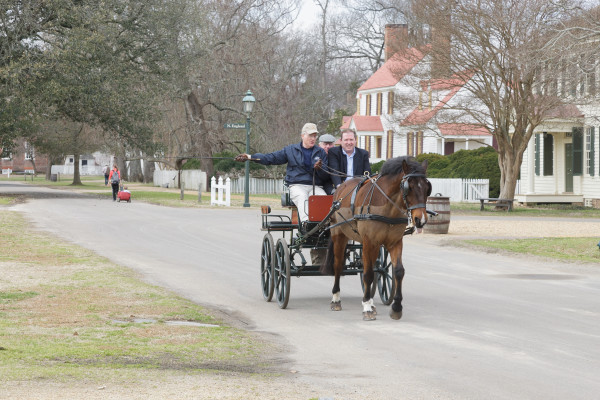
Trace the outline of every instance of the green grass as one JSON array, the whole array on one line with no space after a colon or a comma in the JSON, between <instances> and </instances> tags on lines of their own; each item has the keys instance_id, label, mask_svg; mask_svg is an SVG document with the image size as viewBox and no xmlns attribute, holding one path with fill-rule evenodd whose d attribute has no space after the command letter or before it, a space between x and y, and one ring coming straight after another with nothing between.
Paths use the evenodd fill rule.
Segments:
<instances>
[{"instance_id":1,"label":"green grass","mask_svg":"<svg viewBox=\"0 0 600 400\"><path fill-rule=\"evenodd\" d=\"M569 204L551 204L523 207L525 206L515 206L511 212L508 212L504 209L495 210L493 206L486 205L484 211L480 211L480 203L462 203L456 202L450 204L451 212L460 215L488 215L512 217L516 216L529 217L558 217L581 218L600 218L600 209L590 208L592 207L573 206Z\"/></svg>"},{"instance_id":2,"label":"green grass","mask_svg":"<svg viewBox=\"0 0 600 400\"><path fill-rule=\"evenodd\" d=\"M131 270L115 265L87 250L58 240L48 235L30 230L25 220L16 212L0 211L0 264L2 271L0 278L0 382L48 379L64 380L83 379L99 382L106 378L129 379L139 375L134 371L162 369L187 373L238 369L253 372L261 372L256 364L267 351L262 342L256 340L252 333L230 327L204 308L161 288L144 283ZM175 326L164 323L169 320L190 321L219 325L217 327ZM144 318L156 321L151 323L135 323L134 318Z\"/></svg>"},{"instance_id":3,"label":"green grass","mask_svg":"<svg viewBox=\"0 0 600 400\"><path fill-rule=\"evenodd\" d=\"M547 238L525 239L495 240L468 240L464 242L480 247L497 249L505 251L551 258L565 261L591 263L600 263L600 251L597 245L599 241L599 237L588 237L584 238L578 237L568 237L564 238Z\"/></svg>"}]
</instances>

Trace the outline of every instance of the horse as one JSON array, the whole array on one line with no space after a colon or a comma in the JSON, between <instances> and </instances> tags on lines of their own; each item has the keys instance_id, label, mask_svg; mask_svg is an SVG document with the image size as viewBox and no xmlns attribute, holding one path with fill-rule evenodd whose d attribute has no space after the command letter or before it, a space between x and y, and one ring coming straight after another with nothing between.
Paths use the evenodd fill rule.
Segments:
<instances>
[{"instance_id":1,"label":"horse","mask_svg":"<svg viewBox=\"0 0 600 400\"><path fill-rule=\"evenodd\" d=\"M334 311L341 311L340 284L340 276L344 267L346 247L350 239L362 243L362 252L364 295L362 300L364 321L376 320L377 311L373 303L372 283L374 278L374 265L383 244L390 254L396 286L396 290L389 314L392 319L399 320L402 315L402 291L401 286L405 271L402 262L403 239L407 226L422 228L428 221L426 206L427 197L431 194L431 183L426 179L427 161L419 163L412 157L403 156L391 159L384 163L379 175L350 178L339 186L334 194L333 203L338 209L331 216L329 229L331 233L325 258L320 268L321 275L335 275L330 308Z\"/></svg>"}]
</instances>

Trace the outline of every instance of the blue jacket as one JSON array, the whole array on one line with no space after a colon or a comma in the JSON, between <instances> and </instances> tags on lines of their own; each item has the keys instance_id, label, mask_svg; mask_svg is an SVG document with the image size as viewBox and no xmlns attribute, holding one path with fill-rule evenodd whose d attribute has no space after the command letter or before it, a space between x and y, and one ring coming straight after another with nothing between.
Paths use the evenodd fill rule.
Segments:
<instances>
[{"instance_id":1,"label":"blue jacket","mask_svg":"<svg viewBox=\"0 0 600 400\"><path fill-rule=\"evenodd\" d=\"M332 169L343 173L347 173L347 158L341 146L337 146L329 149L329 167ZM353 172L354 176L362 176L366 170L371 174L371 171L369 160L369 155L368 151L359 148L355 148L355 154L353 158ZM345 178L333 174L331 177L334 187L340 185Z\"/></svg>"},{"instance_id":2,"label":"blue jacket","mask_svg":"<svg viewBox=\"0 0 600 400\"><path fill-rule=\"evenodd\" d=\"M322 186L323 182L328 179L328 175L325 171L328 165L327 154L324 149L318 146L313 146L311 156L312 160L310 169L306 169L304 162L304 158L301 146L301 142L285 146L282 150L266 154L260 153L252 154L251 158L259 159L258 163L265 165L279 165L287 163L286 177L285 180L287 184L303 184L312 185L314 168L312 167L319 159L322 160L322 169L316 172L315 181L316 185Z\"/></svg>"}]
</instances>

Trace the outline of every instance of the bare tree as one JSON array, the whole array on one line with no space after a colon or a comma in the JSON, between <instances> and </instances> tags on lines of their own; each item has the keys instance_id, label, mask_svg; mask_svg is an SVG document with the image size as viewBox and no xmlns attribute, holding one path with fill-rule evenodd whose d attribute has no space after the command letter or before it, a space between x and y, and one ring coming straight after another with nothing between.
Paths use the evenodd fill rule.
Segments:
<instances>
[{"instance_id":1,"label":"bare tree","mask_svg":"<svg viewBox=\"0 0 600 400\"><path fill-rule=\"evenodd\" d=\"M513 198L525 150L536 127L549 118L562 103L554 85L564 71L560 58L563 49L551 44L557 22L569 17L562 6L569 1L558 4L544 0L485 0L474 2L467 0L436 1L424 0L415 2L413 11L417 21L428 24L441 33L441 44L445 41L452 46L434 46L432 50L432 73L445 74L469 83L464 86L470 94L470 100L466 99L454 108L464 117L488 127L498 144L499 165L501 170L500 197Z\"/></svg>"}]
</instances>

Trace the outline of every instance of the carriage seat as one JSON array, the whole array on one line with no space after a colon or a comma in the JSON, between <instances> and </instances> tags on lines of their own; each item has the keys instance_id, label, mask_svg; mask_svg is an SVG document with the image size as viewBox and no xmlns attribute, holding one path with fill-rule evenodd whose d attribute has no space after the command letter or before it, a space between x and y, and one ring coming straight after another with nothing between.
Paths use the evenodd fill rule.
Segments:
<instances>
[{"instance_id":1,"label":"carriage seat","mask_svg":"<svg viewBox=\"0 0 600 400\"><path fill-rule=\"evenodd\" d=\"M290 197L290 193L288 192L283 192L281 196L281 203L282 207L286 207L290 208L295 207L295 205L292 201Z\"/></svg>"}]
</instances>

